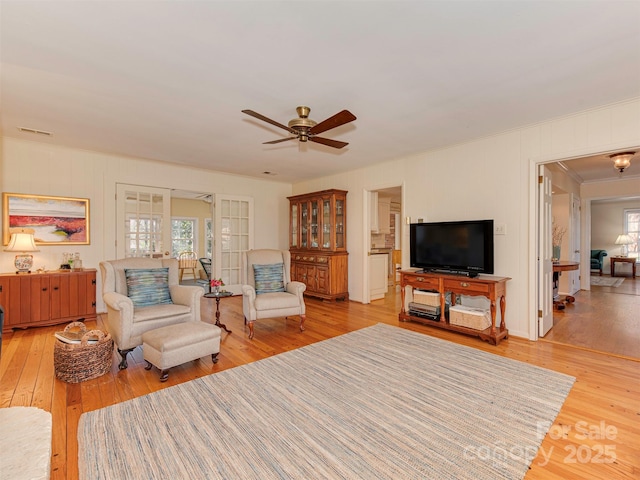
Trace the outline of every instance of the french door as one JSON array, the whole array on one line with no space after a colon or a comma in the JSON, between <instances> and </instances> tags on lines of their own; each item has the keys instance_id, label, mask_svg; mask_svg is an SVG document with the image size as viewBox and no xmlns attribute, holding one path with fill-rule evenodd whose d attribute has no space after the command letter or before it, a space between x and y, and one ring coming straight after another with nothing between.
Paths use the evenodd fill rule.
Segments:
<instances>
[{"instance_id":1,"label":"french door","mask_svg":"<svg viewBox=\"0 0 640 480\"><path fill-rule=\"evenodd\" d=\"M169 258L171 250L171 197L169 189L123 184L116 184L116 250L117 258L140 257Z\"/></svg>"},{"instance_id":2,"label":"french door","mask_svg":"<svg viewBox=\"0 0 640 480\"><path fill-rule=\"evenodd\" d=\"M538 258L538 335L543 338L553 325L553 272L551 236L552 216L552 196L551 173L545 165L539 165L538 205L539 223L537 248Z\"/></svg>"},{"instance_id":3,"label":"french door","mask_svg":"<svg viewBox=\"0 0 640 480\"><path fill-rule=\"evenodd\" d=\"M253 199L249 197L216 194L215 199L214 255L213 278L222 278L225 285L225 289L235 294L241 294L242 272L242 253L253 248Z\"/></svg>"}]
</instances>

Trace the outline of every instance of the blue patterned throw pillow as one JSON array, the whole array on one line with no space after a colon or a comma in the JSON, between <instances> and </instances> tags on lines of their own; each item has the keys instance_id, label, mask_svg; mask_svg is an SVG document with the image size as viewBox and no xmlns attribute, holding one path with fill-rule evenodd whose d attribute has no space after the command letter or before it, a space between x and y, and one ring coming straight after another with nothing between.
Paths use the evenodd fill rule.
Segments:
<instances>
[{"instance_id":1,"label":"blue patterned throw pillow","mask_svg":"<svg viewBox=\"0 0 640 480\"><path fill-rule=\"evenodd\" d=\"M283 277L284 263L279 263L277 264L271 264L263 265L255 264L253 265L254 273L256 294L279 292L285 292Z\"/></svg>"},{"instance_id":2,"label":"blue patterned throw pillow","mask_svg":"<svg viewBox=\"0 0 640 480\"><path fill-rule=\"evenodd\" d=\"M156 268L154 269L125 269L126 283L127 281L128 296L132 301L135 307L141 307L162 304L172 304L168 282L169 268Z\"/></svg>"}]
</instances>

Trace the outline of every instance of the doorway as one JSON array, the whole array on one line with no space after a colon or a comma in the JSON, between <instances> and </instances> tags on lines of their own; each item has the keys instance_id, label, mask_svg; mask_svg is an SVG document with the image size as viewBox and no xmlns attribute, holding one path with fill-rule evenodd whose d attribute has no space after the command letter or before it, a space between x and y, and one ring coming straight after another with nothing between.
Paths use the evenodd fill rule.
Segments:
<instances>
[{"instance_id":1,"label":"doorway","mask_svg":"<svg viewBox=\"0 0 640 480\"><path fill-rule=\"evenodd\" d=\"M363 205L364 220L363 245L363 251L366 255L363 262L363 303L367 304L372 301L384 299L386 295L396 295L396 272L402 265L403 252L409 246L404 237L406 233L401 220L403 216L403 185L383 185L364 190Z\"/></svg>"},{"instance_id":2,"label":"doorway","mask_svg":"<svg viewBox=\"0 0 640 480\"><path fill-rule=\"evenodd\" d=\"M592 324L587 321L593 313L584 307L595 298L594 289L590 285L590 248L603 248L592 244L592 227L591 206L593 198L581 199L585 183L588 198L590 182L613 186L611 196L620 191L614 183L625 178L614 170L608 157L610 151L597 154L588 154L567 159L548 159L544 162L537 162L533 168L543 165L566 174L578 184L578 189L562 188L567 186L567 182L553 185L557 194L566 196L560 201L565 203L567 213L565 219L568 230L581 232L566 240L562 248L566 250L566 260L580 262L580 270L575 273L578 279L567 276L566 283L562 288L565 292L570 293L581 290L576 297L576 303L561 311L554 310L553 328L543 339L537 330L538 318L540 310L539 298L537 297L535 320L531 322L530 339L537 339L616 354L616 352L608 348L605 339L616 335L616 329L603 327L604 319L621 324L625 314L620 301L616 301L616 295L598 297L598 302L607 302L606 315L600 315L599 320ZM538 240L533 258L536 264L540 263L539 249L545 235L551 235L550 231L545 232L538 200L540 194L536 193L536 203L535 227ZM556 328L560 321L568 322L572 318L575 325L580 325L579 332L563 334L570 331L565 328L562 336L560 328ZM583 170L590 176L587 181L571 167L583 161L591 168ZM536 279L537 293L544 288L539 273ZM601 180L593 172L593 167L599 168L604 173ZM636 335L638 330L637 326L628 331L631 336ZM534 191L538 192L539 175L535 175L536 187ZM637 290L629 282L630 291ZM618 340L610 344L622 344ZM589 345L589 336L593 341ZM629 149L624 146L619 149ZM614 245L608 245L609 250Z\"/></svg>"},{"instance_id":3,"label":"doorway","mask_svg":"<svg viewBox=\"0 0 640 480\"><path fill-rule=\"evenodd\" d=\"M243 252L253 248L253 201L252 197L226 195L137 185L117 184L116 227L116 242L117 258L136 257L170 258L175 256L172 238L173 219L182 219L184 223L192 226L192 237L187 240L199 258L212 258L212 277L222 279L226 289L235 294L241 293L241 261ZM195 275L200 276L203 269L199 268Z\"/></svg>"}]
</instances>

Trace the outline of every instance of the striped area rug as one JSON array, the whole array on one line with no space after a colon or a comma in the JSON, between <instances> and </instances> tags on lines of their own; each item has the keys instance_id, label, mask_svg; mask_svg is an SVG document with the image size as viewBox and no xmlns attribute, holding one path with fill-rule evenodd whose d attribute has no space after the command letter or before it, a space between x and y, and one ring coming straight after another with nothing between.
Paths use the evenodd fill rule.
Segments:
<instances>
[{"instance_id":1,"label":"striped area rug","mask_svg":"<svg viewBox=\"0 0 640 480\"><path fill-rule=\"evenodd\" d=\"M380 324L215 374L82 415L78 429L80 479L460 479L487 480L523 478L546 433L560 409L575 378L393 326Z\"/></svg>"}]
</instances>

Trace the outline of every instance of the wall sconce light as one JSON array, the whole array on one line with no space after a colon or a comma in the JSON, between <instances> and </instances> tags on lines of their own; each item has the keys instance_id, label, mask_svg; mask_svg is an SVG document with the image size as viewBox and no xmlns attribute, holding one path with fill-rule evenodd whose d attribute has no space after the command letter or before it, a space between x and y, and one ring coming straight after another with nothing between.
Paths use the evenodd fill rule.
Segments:
<instances>
[{"instance_id":1,"label":"wall sconce light","mask_svg":"<svg viewBox=\"0 0 640 480\"><path fill-rule=\"evenodd\" d=\"M20 228L12 231L9 243L5 251L10 252L23 252L15 256L15 264L14 262L18 274L25 273L29 273L33 265L33 256L26 252L35 252L39 251L34 242L34 229Z\"/></svg>"},{"instance_id":2,"label":"wall sconce light","mask_svg":"<svg viewBox=\"0 0 640 480\"><path fill-rule=\"evenodd\" d=\"M621 173L630 166L630 160L636 153L632 151L624 152L613 154L609 156L614 162L614 168L618 170Z\"/></svg>"}]
</instances>

